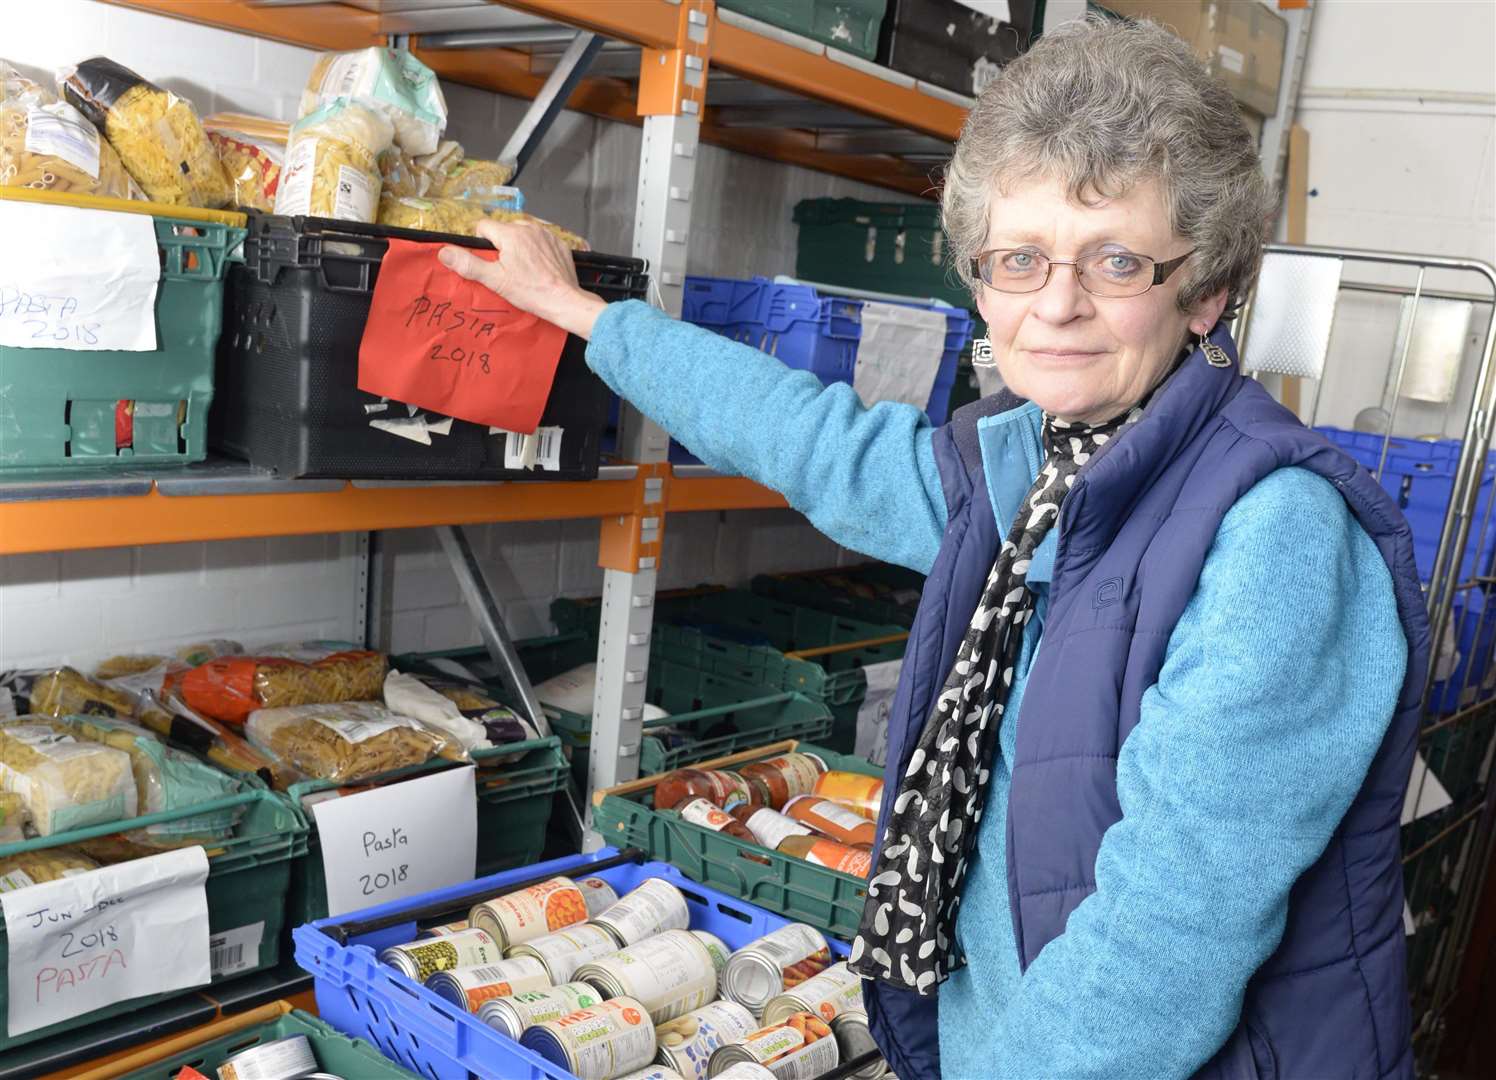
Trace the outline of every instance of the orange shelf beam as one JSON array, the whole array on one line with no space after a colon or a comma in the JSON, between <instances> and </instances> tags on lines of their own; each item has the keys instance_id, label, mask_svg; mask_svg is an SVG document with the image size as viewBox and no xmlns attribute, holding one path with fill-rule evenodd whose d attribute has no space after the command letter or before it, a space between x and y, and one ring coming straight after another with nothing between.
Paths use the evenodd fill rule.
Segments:
<instances>
[{"instance_id":1,"label":"orange shelf beam","mask_svg":"<svg viewBox=\"0 0 1496 1080\"><path fill-rule=\"evenodd\" d=\"M502 6L565 24L593 31L615 39L653 48L671 48L675 47L679 7L665 0L501 0Z\"/></svg>"},{"instance_id":2,"label":"orange shelf beam","mask_svg":"<svg viewBox=\"0 0 1496 1080\"><path fill-rule=\"evenodd\" d=\"M785 508L789 505L781 494L742 477L684 478L674 476L666 486L666 513L744 509L770 509Z\"/></svg>"},{"instance_id":3,"label":"orange shelf beam","mask_svg":"<svg viewBox=\"0 0 1496 1080\"><path fill-rule=\"evenodd\" d=\"M324 50L352 50L383 43L379 15L375 12L336 3L323 3L268 6L252 5L241 0L105 0L118 6L133 8L200 24L246 33L289 44ZM120 62L131 63L131 57L119 57Z\"/></svg>"},{"instance_id":4,"label":"orange shelf beam","mask_svg":"<svg viewBox=\"0 0 1496 1080\"><path fill-rule=\"evenodd\" d=\"M270 536L591 517L629 513L634 505L637 479L582 482L520 483L466 487L346 488L328 492L185 496L166 496L155 490L143 496L0 503L0 555L23 553Z\"/></svg>"}]
</instances>

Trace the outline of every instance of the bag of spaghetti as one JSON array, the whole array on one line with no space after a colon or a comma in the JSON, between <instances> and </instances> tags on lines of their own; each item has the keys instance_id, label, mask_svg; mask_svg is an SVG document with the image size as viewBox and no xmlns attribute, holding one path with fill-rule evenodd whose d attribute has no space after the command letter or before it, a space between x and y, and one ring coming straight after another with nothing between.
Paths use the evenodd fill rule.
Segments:
<instances>
[{"instance_id":1,"label":"bag of spaghetti","mask_svg":"<svg viewBox=\"0 0 1496 1080\"><path fill-rule=\"evenodd\" d=\"M181 751L169 748L148 731L129 722L102 717L73 715L55 721L80 741L94 742L128 754L136 787L136 804L139 815L179 810L235 795L241 790L241 782ZM230 835L244 812L241 807L160 823L137 831L143 843L167 847L209 841Z\"/></svg>"},{"instance_id":2,"label":"bag of spaghetti","mask_svg":"<svg viewBox=\"0 0 1496 1080\"><path fill-rule=\"evenodd\" d=\"M460 199L404 197L381 195L377 224L404 228L424 230L467 236L476 236L476 224L487 217L484 207L479 204Z\"/></svg>"},{"instance_id":3,"label":"bag of spaghetti","mask_svg":"<svg viewBox=\"0 0 1496 1080\"><path fill-rule=\"evenodd\" d=\"M251 744L279 759L297 773L308 778L342 782L359 780L392 770L420 764L438 757L456 761L470 760L458 740L415 719L394 714L383 706L365 701L262 709L251 714L244 727Z\"/></svg>"},{"instance_id":4,"label":"bag of spaghetti","mask_svg":"<svg viewBox=\"0 0 1496 1080\"><path fill-rule=\"evenodd\" d=\"M26 716L0 723L0 789L20 794L34 829L41 836L136 816L137 796L131 761L125 752L75 737L64 723L45 716Z\"/></svg>"},{"instance_id":5,"label":"bag of spaghetti","mask_svg":"<svg viewBox=\"0 0 1496 1080\"><path fill-rule=\"evenodd\" d=\"M0 60L0 185L73 194L144 199L144 195L130 177L113 147L101 137L97 129L78 111Z\"/></svg>"},{"instance_id":6,"label":"bag of spaghetti","mask_svg":"<svg viewBox=\"0 0 1496 1080\"><path fill-rule=\"evenodd\" d=\"M390 146L394 131L387 117L356 103L336 101L304 117L293 126L285 164L276 194L275 213L286 215L302 215L370 223L375 221L382 183L378 159Z\"/></svg>"},{"instance_id":7,"label":"bag of spaghetti","mask_svg":"<svg viewBox=\"0 0 1496 1080\"><path fill-rule=\"evenodd\" d=\"M437 150L447 122L447 107L435 72L409 52L375 46L353 52L321 54L316 61L301 100L300 112L303 118L339 101L353 101L386 117L392 123L394 142L410 156L428 155Z\"/></svg>"},{"instance_id":8,"label":"bag of spaghetti","mask_svg":"<svg viewBox=\"0 0 1496 1080\"><path fill-rule=\"evenodd\" d=\"M233 188L232 204L237 208L272 212L284 163L290 128L289 124L236 114L216 114L203 120L205 130Z\"/></svg>"},{"instance_id":9,"label":"bag of spaghetti","mask_svg":"<svg viewBox=\"0 0 1496 1080\"><path fill-rule=\"evenodd\" d=\"M336 653L308 663L281 657L267 656L218 657L171 680L167 690L178 692L189 707L215 720L240 725L254 710L353 701L379 701L387 668L387 658L382 654L360 650Z\"/></svg>"},{"instance_id":10,"label":"bag of spaghetti","mask_svg":"<svg viewBox=\"0 0 1496 1080\"><path fill-rule=\"evenodd\" d=\"M132 71L104 57L95 57L60 75L60 89L65 98L101 132L118 153L125 168L152 201L206 208L221 208L229 203L234 192L191 102L150 83Z\"/></svg>"}]
</instances>

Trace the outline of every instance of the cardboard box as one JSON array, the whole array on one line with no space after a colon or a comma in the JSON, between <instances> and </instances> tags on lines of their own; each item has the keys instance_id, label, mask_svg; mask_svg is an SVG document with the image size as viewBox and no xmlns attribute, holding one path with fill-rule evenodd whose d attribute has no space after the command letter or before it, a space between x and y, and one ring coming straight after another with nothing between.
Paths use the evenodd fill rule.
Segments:
<instances>
[{"instance_id":1,"label":"cardboard box","mask_svg":"<svg viewBox=\"0 0 1496 1080\"><path fill-rule=\"evenodd\" d=\"M1275 114L1286 51L1287 22L1258 0L1102 0L1101 6L1115 14L1131 18L1150 18L1170 28L1191 46L1215 75L1223 80L1243 108L1267 117Z\"/></svg>"}]
</instances>

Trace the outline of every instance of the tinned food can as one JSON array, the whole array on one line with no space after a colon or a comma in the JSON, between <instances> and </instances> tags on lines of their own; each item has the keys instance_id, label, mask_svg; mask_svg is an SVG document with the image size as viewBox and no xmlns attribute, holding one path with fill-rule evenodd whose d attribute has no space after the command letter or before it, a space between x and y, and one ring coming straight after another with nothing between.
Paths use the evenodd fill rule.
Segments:
<instances>
[{"instance_id":1,"label":"tinned food can","mask_svg":"<svg viewBox=\"0 0 1496 1080\"><path fill-rule=\"evenodd\" d=\"M462 967L471 967L498 963L502 958L502 951L497 941L485 930L472 928L464 931L387 948L379 954L380 961L394 968L415 981L423 984L435 973Z\"/></svg>"},{"instance_id":2,"label":"tinned food can","mask_svg":"<svg viewBox=\"0 0 1496 1080\"><path fill-rule=\"evenodd\" d=\"M668 930L684 930L690 921L686 900L678 888L662 879L651 877L591 920L609 931L621 947L632 945Z\"/></svg>"},{"instance_id":3,"label":"tinned food can","mask_svg":"<svg viewBox=\"0 0 1496 1080\"><path fill-rule=\"evenodd\" d=\"M748 1061L740 1061L727 1066L723 1071L708 1074L709 1076L723 1080L776 1080L775 1074L768 1069L756 1062Z\"/></svg>"},{"instance_id":4,"label":"tinned food can","mask_svg":"<svg viewBox=\"0 0 1496 1080\"><path fill-rule=\"evenodd\" d=\"M590 919L614 904L618 902L619 896L610 883L600 877L591 877L576 880L577 885L582 894Z\"/></svg>"},{"instance_id":5,"label":"tinned food can","mask_svg":"<svg viewBox=\"0 0 1496 1080\"><path fill-rule=\"evenodd\" d=\"M220 1080L295 1080L316 1071L319 1065L306 1035L295 1035L289 1037L253 1046L225 1060L217 1070Z\"/></svg>"},{"instance_id":6,"label":"tinned food can","mask_svg":"<svg viewBox=\"0 0 1496 1080\"><path fill-rule=\"evenodd\" d=\"M770 1000L763 1010L762 1020L765 1025L780 1023L796 1012L809 1012L829 1023L838 1016L847 1013L864 1013L861 977L851 971L846 962L837 962L825 970Z\"/></svg>"},{"instance_id":7,"label":"tinned food can","mask_svg":"<svg viewBox=\"0 0 1496 1080\"><path fill-rule=\"evenodd\" d=\"M732 953L721 977L722 995L743 1005L756 1015L761 1015L770 1000L826 970L831 964L831 952L825 939L815 928L792 922Z\"/></svg>"},{"instance_id":8,"label":"tinned food can","mask_svg":"<svg viewBox=\"0 0 1496 1080\"><path fill-rule=\"evenodd\" d=\"M725 1046L714 1052L709 1064L708 1077L717 1079L732 1065L746 1062L763 1066L778 1080L812 1080L837 1067L841 1060L837 1041L826 1023L806 1012L791 1016L785 1023L760 1029L738 1043Z\"/></svg>"},{"instance_id":9,"label":"tinned food can","mask_svg":"<svg viewBox=\"0 0 1496 1080\"><path fill-rule=\"evenodd\" d=\"M664 1023L712 1001L717 997L718 973L708 947L692 931L670 930L579 968L574 977L597 987L605 998L625 997L642 1002L656 1024Z\"/></svg>"},{"instance_id":10,"label":"tinned food can","mask_svg":"<svg viewBox=\"0 0 1496 1080\"><path fill-rule=\"evenodd\" d=\"M858 1012L846 1012L832 1019L829 1026L837 1043L841 1062L846 1065L867 1054L875 1055L870 1062L848 1074L849 1080L879 1080L887 1074L888 1068L870 1032L865 1014Z\"/></svg>"},{"instance_id":11,"label":"tinned food can","mask_svg":"<svg viewBox=\"0 0 1496 1080\"><path fill-rule=\"evenodd\" d=\"M588 984L580 982L569 982L546 989L521 992L505 997L491 999L483 1003L477 1014L480 1021L517 1041L528 1028L599 1004L603 1000L600 992Z\"/></svg>"},{"instance_id":12,"label":"tinned food can","mask_svg":"<svg viewBox=\"0 0 1496 1080\"><path fill-rule=\"evenodd\" d=\"M535 958L521 957L489 965L462 967L433 974L424 984L439 996L460 1006L470 1013L477 1013L484 1002L521 992L548 989L552 983L543 965Z\"/></svg>"},{"instance_id":13,"label":"tinned food can","mask_svg":"<svg viewBox=\"0 0 1496 1080\"><path fill-rule=\"evenodd\" d=\"M679 1072L666 1066L655 1064L614 1079L616 1080L687 1080Z\"/></svg>"},{"instance_id":14,"label":"tinned food can","mask_svg":"<svg viewBox=\"0 0 1496 1080\"><path fill-rule=\"evenodd\" d=\"M707 949L711 957L719 982L721 973L725 968L727 962L731 955L731 951L720 938L706 931L693 930L689 932Z\"/></svg>"},{"instance_id":15,"label":"tinned food can","mask_svg":"<svg viewBox=\"0 0 1496 1080\"><path fill-rule=\"evenodd\" d=\"M551 932L586 922L590 917L586 893L570 878L560 876L519 891L501 895L475 905L469 913L469 920L473 925L490 933L505 950Z\"/></svg>"},{"instance_id":16,"label":"tinned food can","mask_svg":"<svg viewBox=\"0 0 1496 1080\"><path fill-rule=\"evenodd\" d=\"M421 940L452 935L472 928L472 924L467 919L431 927L421 930L417 934L417 940Z\"/></svg>"},{"instance_id":17,"label":"tinned food can","mask_svg":"<svg viewBox=\"0 0 1496 1080\"><path fill-rule=\"evenodd\" d=\"M648 1012L640 1002L628 997L619 997L531 1027L521 1037L520 1044L550 1062L560 1066L582 1080L607 1080L650 1065L656 1052L655 1033Z\"/></svg>"},{"instance_id":18,"label":"tinned food can","mask_svg":"<svg viewBox=\"0 0 1496 1080\"><path fill-rule=\"evenodd\" d=\"M705 1080L710 1055L722 1046L741 1041L759 1026L750 1012L734 1002L718 1000L656 1026L657 1063L673 1068L687 1080Z\"/></svg>"},{"instance_id":19,"label":"tinned food can","mask_svg":"<svg viewBox=\"0 0 1496 1080\"><path fill-rule=\"evenodd\" d=\"M620 947L610 932L602 927L590 924L581 924L534 939L524 944L511 948L506 954L508 958L529 957L541 962L548 974L553 985L570 981L576 970L585 964L617 952Z\"/></svg>"}]
</instances>

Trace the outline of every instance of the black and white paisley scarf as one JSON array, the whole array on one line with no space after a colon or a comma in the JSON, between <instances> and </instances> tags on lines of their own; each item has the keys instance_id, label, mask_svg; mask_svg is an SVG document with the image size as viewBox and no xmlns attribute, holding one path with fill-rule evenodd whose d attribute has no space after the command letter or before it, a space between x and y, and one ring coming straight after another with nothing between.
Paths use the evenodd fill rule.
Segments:
<instances>
[{"instance_id":1,"label":"black and white paisley scarf","mask_svg":"<svg viewBox=\"0 0 1496 1080\"><path fill-rule=\"evenodd\" d=\"M926 996L960 963L952 954L955 924L965 872L983 812L991 755L1010 690L1025 627L1034 614L1033 596L1025 583L1032 555L1058 520L1061 506L1081 467L1104 444L1143 413L1138 407L1110 421L1092 427L1047 416L1042 429L1046 458L999 551L969 627L933 711L922 730L896 794L850 956L852 971Z\"/></svg>"}]
</instances>

